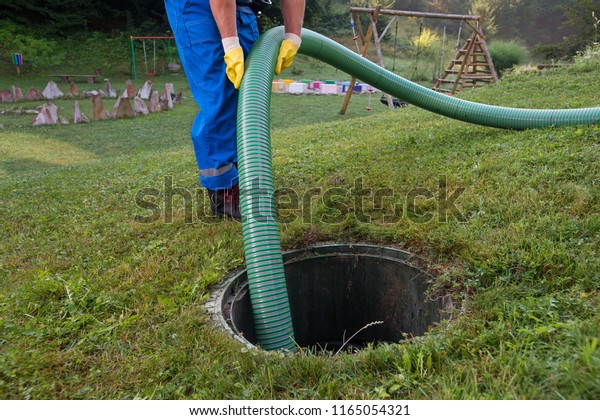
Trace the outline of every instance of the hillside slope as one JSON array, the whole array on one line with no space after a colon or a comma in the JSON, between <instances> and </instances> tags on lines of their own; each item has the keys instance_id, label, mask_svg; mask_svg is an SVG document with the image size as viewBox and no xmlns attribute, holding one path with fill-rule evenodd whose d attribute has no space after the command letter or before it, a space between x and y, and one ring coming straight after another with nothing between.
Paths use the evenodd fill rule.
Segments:
<instances>
[{"instance_id":1,"label":"hillside slope","mask_svg":"<svg viewBox=\"0 0 600 420\"><path fill-rule=\"evenodd\" d=\"M398 344L385 344L354 354L331 355L304 349L291 357L245 349L210 322L203 305L211 286L244 262L240 224L210 217L207 197L198 186L196 168L187 133L196 109L189 96L181 107L143 119L95 122L89 125L35 128L18 119L4 120L0 144L3 173L0 182L2 241L0 245L0 397L4 399L118 399L141 398L168 399L480 399L596 399L600 396L599 293L600 194L598 190L600 126L514 132L480 127L447 119L412 107L369 114L357 100L350 118L337 115L338 105L331 97L273 97L273 159L276 181L282 201L292 193L299 199L295 208L287 202L281 217L282 242L286 250L322 241L379 243L415 252L436 277L435 288L447 292L455 302L451 318L424 335ZM498 84L461 96L467 99L499 105L545 108L599 106L600 68L589 70L563 69L510 76ZM313 120L295 110L313 111Z\"/></svg>"}]
</instances>

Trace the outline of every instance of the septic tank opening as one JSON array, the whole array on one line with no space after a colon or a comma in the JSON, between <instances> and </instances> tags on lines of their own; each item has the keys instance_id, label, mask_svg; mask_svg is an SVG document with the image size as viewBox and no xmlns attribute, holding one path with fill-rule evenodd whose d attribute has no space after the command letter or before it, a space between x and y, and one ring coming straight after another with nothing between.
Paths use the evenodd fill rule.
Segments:
<instances>
[{"instance_id":1,"label":"septic tank opening","mask_svg":"<svg viewBox=\"0 0 600 420\"><path fill-rule=\"evenodd\" d=\"M316 348L334 351L341 349L359 349L370 343L397 342L407 338L422 335L432 326L444 318L445 311L451 303L447 297L431 296L428 292L433 278L424 271L410 264L411 254L401 250L369 245L335 245L316 246L283 254L284 265L292 319L296 343L301 347ZM245 270L236 273L225 280L210 301L209 308L218 322L238 340L247 345L258 345L255 334L253 316Z\"/></svg>"}]
</instances>

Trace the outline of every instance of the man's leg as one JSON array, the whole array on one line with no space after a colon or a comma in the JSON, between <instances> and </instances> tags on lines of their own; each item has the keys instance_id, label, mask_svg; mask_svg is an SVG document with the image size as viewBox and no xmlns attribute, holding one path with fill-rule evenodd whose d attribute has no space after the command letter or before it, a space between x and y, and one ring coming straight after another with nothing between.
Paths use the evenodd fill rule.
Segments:
<instances>
[{"instance_id":1,"label":"man's leg","mask_svg":"<svg viewBox=\"0 0 600 420\"><path fill-rule=\"evenodd\" d=\"M225 71L224 55L219 32L211 12L208 0L199 0L191 4L181 0L166 0L167 13L175 35L183 65L195 100L200 108L192 126L191 135L199 169L201 184L208 189L213 213L239 218L238 174L237 170L236 127L238 92L227 78ZM246 55L258 35L255 18L249 8L242 8L238 13L238 33L242 47ZM174 9L179 8L179 14L168 11L170 6Z\"/></svg>"}]
</instances>

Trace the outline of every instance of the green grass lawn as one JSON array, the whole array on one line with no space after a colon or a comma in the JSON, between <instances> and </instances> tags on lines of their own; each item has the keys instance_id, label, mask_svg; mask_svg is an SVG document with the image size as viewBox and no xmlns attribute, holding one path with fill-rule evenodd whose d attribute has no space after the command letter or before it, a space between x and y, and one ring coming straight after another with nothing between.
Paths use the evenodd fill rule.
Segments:
<instances>
[{"instance_id":1,"label":"green grass lawn","mask_svg":"<svg viewBox=\"0 0 600 420\"><path fill-rule=\"evenodd\" d=\"M0 398L5 399L261 399L272 398L295 399L597 399L600 395L599 302L600 261L599 126L514 132L474 126L444 118L411 106L392 112L372 98L374 111L366 111L368 96L354 96L346 117L338 114L343 97L273 95L272 104L272 144L276 185L302 194L319 187L308 213L291 212L281 226L282 243L286 250L322 241L377 243L407 249L422 258L436 278L435 287L451 295L455 304L449 318L422 337L367 349L357 354L326 354L303 350L291 355L246 349L212 324L203 305L213 285L244 262L240 223L214 220L207 212L208 202L198 185L197 169L188 133L196 108L186 89L183 104L170 111L141 118L67 126L31 127L31 116L0 114L0 218ZM565 69L507 77L495 85L463 94L463 98L496 105L546 108L599 106L600 68L587 72ZM136 204L137 193L150 187L161 192L160 219L152 223L138 223L147 212ZM368 191L391 190L391 198L376 203L371 194L361 197L369 222L355 218L357 181ZM180 196L165 204L169 188L183 188L193 193L193 202L184 203ZM338 187L338 207L328 204L325 192ZM416 188L430 193L410 203L407 199ZM72 101L55 101L70 116ZM443 204L447 197L455 197L452 209ZM175 79L175 88L185 88L184 80ZM15 105L0 104L0 111Z\"/></svg>"}]
</instances>

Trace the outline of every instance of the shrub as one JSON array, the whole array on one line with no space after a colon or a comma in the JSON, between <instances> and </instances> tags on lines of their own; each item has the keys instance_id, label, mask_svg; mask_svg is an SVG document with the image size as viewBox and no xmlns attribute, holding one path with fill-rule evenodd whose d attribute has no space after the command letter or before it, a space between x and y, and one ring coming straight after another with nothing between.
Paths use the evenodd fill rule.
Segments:
<instances>
[{"instance_id":1,"label":"shrub","mask_svg":"<svg viewBox=\"0 0 600 420\"><path fill-rule=\"evenodd\" d=\"M587 46L584 51L579 51L574 57L573 61L573 65L574 69L579 71L586 72L592 71L600 65L600 43L595 42Z\"/></svg>"},{"instance_id":2,"label":"shrub","mask_svg":"<svg viewBox=\"0 0 600 420\"><path fill-rule=\"evenodd\" d=\"M489 44L489 50L495 67L498 73L501 74L506 70L511 68L516 65L524 63L528 58L529 54L527 47L517 40L513 40L511 41L494 41Z\"/></svg>"},{"instance_id":3,"label":"shrub","mask_svg":"<svg viewBox=\"0 0 600 420\"><path fill-rule=\"evenodd\" d=\"M406 51L412 62L414 59L414 70L412 74L411 80L416 81L430 81L437 78L437 64L439 60L439 56L441 49L441 42L437 34L428 28L423 28L418 35L411 39L410 51ZM400 51L405 50L401 43Z\"/></svg>"},{"instance_id":4,"label":"shrub","mask_svg":"<svg viewBox=\"0 0 600 420\"><path fill-rule=\"evenodd\" d=\"M63 50L56 41L40 37L31 36L25 28L8 21L0 21L0 50L7 53L20 52L23 56L25 65L29 66L34 69L45 68L58 65L64 60L65 55Z\"/></svg>"},{"instance_id":5,"label":"shrub","mask_svg":"<svg viewBox=\"0 0 600 420\"><path fill-rule=\"evenodd\" d=\"M60 65L64 59L64 52L55 41L42 38L36 38L26 35L17 35L12 44L12 49L23 54L24 60L35 69L52 67Z\"/></svg>"},{"instance_id":6,"label":"shrub","mask_svg":"<svg viewBox=\"0 0 600 420\"><path fill-rule=\"evenodd\" d=\"M531 54L536 58L545 62L562 59L565 55L565 48L555 44L553 45L547 45L539 44L532 49Z\"/></svg>"},{"instance_id":7,"label":"shrub","mask_svg":"<svg viewBox=\"0 0 600 420\"><path fill-rule=\"evenodd\" d=\"M439 37L433 31L428 28L424 28L419 35L413 38L413 43L416 49L420 51L422 54L429 55L433 54L439 50Z\"/></svg>"}]
</instances>

